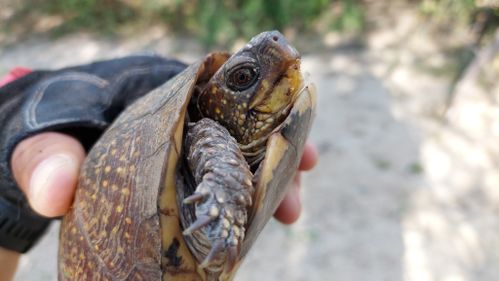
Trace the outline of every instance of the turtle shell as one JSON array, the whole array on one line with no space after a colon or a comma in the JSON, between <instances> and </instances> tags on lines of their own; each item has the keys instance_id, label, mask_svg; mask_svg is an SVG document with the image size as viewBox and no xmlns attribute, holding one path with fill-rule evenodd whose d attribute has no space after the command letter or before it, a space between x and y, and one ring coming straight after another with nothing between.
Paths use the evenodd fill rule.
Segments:
<instances>
[{"instance_id":1,"label":"turtle shell","mask_svg":"<svg viewBox=\"0 0 499 281\"><path fill-rule=\"evenodd\" d=\"M181 73L127 108L92 148L83 164L73 206L62 222L60 235L59 258L59 280L210 280L209 275L201 268L187 246L182 231L176 193L178 166L181 155L188 105L197 81L205 79L216 71L229 56L216 52L200 62L192 64ZM278 206L285 193L285 189L297 168L306 138L311 125L315 107L315 91L311 85L302 90L284 123L276 129L268 141L265 157L254 179L256 191L244 241L238 261L238 265ZM218 280L232 280L236 269L223 273Z\"/></svg>"}]
</instances>

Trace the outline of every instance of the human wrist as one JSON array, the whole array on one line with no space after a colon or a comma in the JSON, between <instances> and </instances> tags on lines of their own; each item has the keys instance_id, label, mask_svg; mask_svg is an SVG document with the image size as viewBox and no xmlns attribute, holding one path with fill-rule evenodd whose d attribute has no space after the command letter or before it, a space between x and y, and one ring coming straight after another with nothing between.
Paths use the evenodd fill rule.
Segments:
<instances>
[{"instance_id":1,"label":"human wrist","mask_svg":"<svg viewBox=\"0 0 499 281\"><path fill-rule=\"evenodd\" d=\"M13 251L0 247L0 281L9 281L13 280L14 275L17 268L18 261L20 256L20 253Z\"/></svg>"}]
</instances>

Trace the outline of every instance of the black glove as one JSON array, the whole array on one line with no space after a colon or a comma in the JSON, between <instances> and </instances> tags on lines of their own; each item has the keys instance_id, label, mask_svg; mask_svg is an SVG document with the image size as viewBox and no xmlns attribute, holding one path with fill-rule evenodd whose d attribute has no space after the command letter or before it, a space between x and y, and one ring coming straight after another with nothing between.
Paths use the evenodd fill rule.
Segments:
<instances>
[{"instance_id":1,"label":"black glove","mask_svg":"<svg viewBox=\"0 0 499 281\"><path fill-rule=\"evenodd\" d=\"M38 215L30 208L24 195L14 181L10 166L10 159L15 145L27 137L45 131L57 131L67 133L79 139L87 150L91 147L103 131L117 116L122 110L136 99L162 84L183 70L187 66L178 61L155 56L133 56L52 71L35 71L0 88L0 247L24 253L31 248L48 226L50 219Z\"/></svg>"}]
</instances>

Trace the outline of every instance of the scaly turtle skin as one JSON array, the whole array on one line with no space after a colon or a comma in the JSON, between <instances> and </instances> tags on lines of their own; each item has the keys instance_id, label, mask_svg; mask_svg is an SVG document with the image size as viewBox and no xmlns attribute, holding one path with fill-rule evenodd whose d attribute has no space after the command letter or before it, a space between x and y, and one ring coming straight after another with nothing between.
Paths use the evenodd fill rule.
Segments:
<instances>
[{"instance_id":1,"label":"scaly turtle skin","mask_svg":"<svg viewBox=\"0 0 499 281\"><path fill-rule=\"evenodd\" d=\"M89 153L82 168L73 206L62 222L59 255L59 280L232 280L238 266L281 201L297 168L306 138L311 125L315 108L315 91L312 85L305 84L300 73L300 59L296 50L288 44L279 32L264 32L255 37L241 50L230 57L221 53L210 54L203 61L193 64L174 78L128 107L105 133Z\"/></svg>"}]
</instances>

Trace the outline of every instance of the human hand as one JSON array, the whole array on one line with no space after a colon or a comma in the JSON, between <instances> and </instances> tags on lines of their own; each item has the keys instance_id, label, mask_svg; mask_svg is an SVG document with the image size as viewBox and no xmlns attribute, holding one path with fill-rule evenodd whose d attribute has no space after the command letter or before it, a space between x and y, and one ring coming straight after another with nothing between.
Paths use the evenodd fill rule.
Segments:
<instances>
[{"instance_id":1,"label":"human hand","mask_svg":"<svg viewBox=\"0 0 499 281\"><path fill-rule=\"evenodd\" d=\"M73 199L78 177L78 173L85 156L83 146L74 138L64 134L52 132L45 132L26 139L19 143L14 150L11 160L12 172L20 188L26 196L32 208L42 216L53 217L62 216L68 211ZM298 219L301 211L300 194L300 172L297 172L288 193L275 213L276 219L286 224L292 223ZM314 167L318 159L317 149L311 144L306 144L298 171L307 171Z\"/></svg>"},{"instance_id":2,"label":"human hand","mask_svg":"<svg viewBox=\"0 0 499 281\"><path fill-rule=\"evenodd\" d=\"M301 188L301 171L308 171L314 168L317 163L319 157L318 152L316 147L310 143L306 143L304 149L301 160L299 165L298 170L292 182L288 192L284 198L280 205L274 214L274 217L281 222L285 224L291 224L295 222L299 217L301 213L300 186Z\"/></svg>"}]
</instances>

